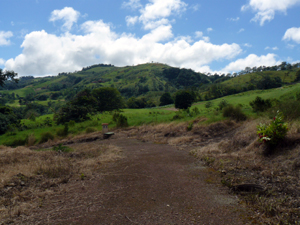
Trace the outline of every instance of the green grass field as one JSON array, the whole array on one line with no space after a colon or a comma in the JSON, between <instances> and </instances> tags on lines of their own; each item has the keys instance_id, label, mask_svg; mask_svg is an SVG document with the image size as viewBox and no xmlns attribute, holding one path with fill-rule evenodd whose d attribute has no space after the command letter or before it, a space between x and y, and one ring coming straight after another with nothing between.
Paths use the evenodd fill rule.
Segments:
<instances>
[{"instance_id":1,"label":"green grass field","mask_svg":"<svg viewBox=\"0 0 300 225\"><path fill-rule=\"evenodd\" d=\"M166 109L174 106L159 107L148 109L124 109L120 112L127 117L129 126L139 126L145 124L155 124L162 123L192 121L199 117L204 117L208 119L203 123L209 123L224 120L221 112L217 110L219 102L224 99L230 104L237 105L241 105L244 113L249 117L255 118L259 115L255 114L249 104L249 102L254 100L258 95L264 99L273 98L280 100L295 98L297 92L300 92L300 84L285 86L280 88L265 90L260 90L250 91L221 98L213 100L211 100L212 105L209 109L205 107L206 101L196 103L192 106L190 111L192 112L194 108L198 108L199 114L191 114L183 113L181 118L173 120L173 118L178 112ZM59 129L63 129L63 125L57 126L58 125L48 126L44 126L44 123L47 117L53 120L53 114L38 117L35 121L25 119L21 122L29 128L27 130L14 132L9 132L0 136L0 144L10 145L16 140L25 139L25 137L33 133L37 141L40 140L42 133L49 132L55 135ZM88 128L93 128L96 130L102 130L102 123L109 123L109 127L112 128L116 127L116 123L112 119L112 113L107 112L95 115L90 120L79 123L69 127L69 135L76 135L84 132Z\"/></svg>"}]
</instances>

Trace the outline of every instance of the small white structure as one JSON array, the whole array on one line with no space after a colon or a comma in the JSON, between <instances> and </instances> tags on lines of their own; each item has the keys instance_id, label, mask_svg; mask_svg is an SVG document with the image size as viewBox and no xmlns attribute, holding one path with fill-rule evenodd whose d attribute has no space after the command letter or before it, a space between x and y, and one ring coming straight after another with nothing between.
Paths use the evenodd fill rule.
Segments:
<instances>
[{"instance_id":1,"label":"small white structure","mask_svg":"<svg viewBox=\"0 0 300 225\"><path fill-rule=\"evenodd\" d=\"M102 130L103 134L107 133L108 131L108 123L103 123L102 126Z\"/></svg>"}]
</instances>

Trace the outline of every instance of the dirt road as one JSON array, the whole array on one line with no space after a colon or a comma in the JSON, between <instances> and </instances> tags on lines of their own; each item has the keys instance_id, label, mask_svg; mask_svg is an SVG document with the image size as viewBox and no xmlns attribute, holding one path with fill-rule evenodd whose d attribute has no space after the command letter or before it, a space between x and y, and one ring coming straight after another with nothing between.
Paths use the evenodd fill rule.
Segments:
<instances>
[{"instance_id":1,"label":"dirt road","mask_svg":"<svg viewBox=\"0 0 300 225\"><path fill-rule=\"evenodd\" d=\"M136 224L218 224L247 224L246 218L248 217L245 209L239 204L237 199L233 196L226 194L226 190L208 182L208 174L205 168L184 150L179 150L172 146L138 141L133 139L115 137L108 140L96 140L101 144L111 144L122 147L124 158L110 164L99 173L93 175L93 179L73 181L65 185L65 191L53 196L42 203L42 207L33 211L29 217L21 219L22 224L111 224L117 225Z\"/></svg>"}]
</instances>

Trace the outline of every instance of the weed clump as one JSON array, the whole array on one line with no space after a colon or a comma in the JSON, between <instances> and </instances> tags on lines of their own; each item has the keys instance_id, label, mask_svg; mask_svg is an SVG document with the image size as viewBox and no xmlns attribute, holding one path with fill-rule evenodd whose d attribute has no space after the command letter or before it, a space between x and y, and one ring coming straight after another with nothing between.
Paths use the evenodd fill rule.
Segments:
<instances>
[{"instance_id":1,"label":"weed clump","mask_svg":"<svg viewBox=\"0 0 300 225\"><path fill-rule=\"evenodd\" d=\"M240 121L244 121L248 118L247 117L242 111L240 106L237 106L229 105L223 108L223 117L227 117L237 121L237 122Z\"/></svg>"},{"instance_id":2,"label":"weed clump","mask_svg":"<svg viewBox=\"0 0 300 225\"><path fill-rule=\"evenodd\" d=\"M49 140L54 140L54 135L53 134L49 132L46 132L41 134L41 138L39 143L44 143L48 141Z\"/></svg>"}]
</instances>

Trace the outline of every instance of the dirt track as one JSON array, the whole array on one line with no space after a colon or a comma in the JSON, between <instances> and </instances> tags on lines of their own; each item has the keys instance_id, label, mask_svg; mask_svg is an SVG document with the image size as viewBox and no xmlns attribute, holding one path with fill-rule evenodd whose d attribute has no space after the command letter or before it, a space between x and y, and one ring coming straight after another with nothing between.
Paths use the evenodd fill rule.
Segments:
<instances>
[{"instance_id":1,"label":"dirt track","mask_svg":"<svg viewBox=\"0 0 300 225\"><path fill-rule=\"evenodd\" d=\"M237 199L233 196L226 194L226 189L222 189L214 184L210 184L207 169L202 166L186 151L167 145L143 142L122 137L115 137L109 140L96 140L100 144L112 144L123 148L124 158L108 165L100 174L95 174L91 180L81 180L73 181L65 185L65 192L54 196L42 203L42 207L33 211L29 217L21 219L22 224L135 224L231 224L247 224L248 214L244 208L237 203Z\"/></svg>"}]
</instances>

